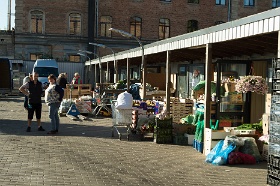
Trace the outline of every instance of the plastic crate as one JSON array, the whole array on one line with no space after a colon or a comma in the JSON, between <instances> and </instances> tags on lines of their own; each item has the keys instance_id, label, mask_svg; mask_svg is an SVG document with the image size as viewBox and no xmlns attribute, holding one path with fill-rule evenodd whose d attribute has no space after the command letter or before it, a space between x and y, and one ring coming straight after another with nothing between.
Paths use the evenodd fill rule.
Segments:
<instances>
[{"instance_id":1,"label":"plastic crate","mask_svg":"<svg viewBox=\"0 0 280 186\"><path fill-rule=\"evenodd\" d=\"M187 146L188 144L188 138L183 135L176 135L174 136L173 137L173 144L178 145L182 145Z\"/></svg>"},{"instance_id":2,"label":"plastic crate","mask_svg":"<svg viewBox=\"0 0 280 186\"><path fill-rule=\"evenodd\" d=\"M267 184L270 185L276 185L274 186L279 185L280 185L280 179L278 179L274 177L273 176L268 174L267 177Z\"/></svg>"},{"instance_id":3,"label":"plastic crate","mask_svg":"<svg viewBox=\"0 0 280 186\"><path fill-rule=\"evenodd\" d=\"M270 165L279 169L280 169L280 158L279 154L278 156L270 154L269 153L268 160L268 165Z\"/></svg>"},{"instance_id":4,"label":"plastic crate","mask_svg":"<svg viewBox=\"0 0 280 186\"><path fill-rule=\"evenodd\" d=\"M161 136L154 136L154 142L155 142L159 144L172 144L173 142L173 137L171 136L163 136L165 137Z\"/></svg>"},{"instance_id":5,"label":"plastic crate","mask_svg":"<svg viewBox=\"0 0 280 186\"><path fill-rule=\"evenodd\" d=\"M275 167L271 165L268 165L268 175L272 176L277 179L280 180L280 169Z\"/></svg>"},{"instance_id":6,"label":"plastic crate","mask_svg":"<svg viewBox=\"0 0 280 186\"><path fill-rule=\"evenodd\" d=\"M256 130L255 129L251 129L249 130L235 130L233 131L233 135L242 135L251 134L255 134Z\"/></svg>"},{"instance_id":7,"label":"plastic crate","mask_svg":"<svg viewBox=\"0 0 280 186\"><path fill-rule=\"evenodd\" d=\"M168 128L168 129L172 128L172 120L173 122L172 118L161 120L157 118L155 119L156 123L156 127L159 128Z\"/></svg>"},{"instance_id":8,"label":"plastic crate","mask_svg":"<svg viewBox=\"0 0 280 186\"><path fill-rule=\"evenodd\" d=\"M204 143L202 142L198 142L198 141L194 139L193 146L197 151L203 153L203 147Z\"/></svg>"}]
</instances>

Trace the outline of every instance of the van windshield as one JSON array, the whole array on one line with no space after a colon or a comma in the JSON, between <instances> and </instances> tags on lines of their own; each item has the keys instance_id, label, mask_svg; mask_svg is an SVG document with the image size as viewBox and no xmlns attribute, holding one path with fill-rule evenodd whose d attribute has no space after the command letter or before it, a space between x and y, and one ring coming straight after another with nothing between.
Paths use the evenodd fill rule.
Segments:
<instances>
[{"instance_id":1,"label":"van windshield","mask_svg":"<svg viewBox=\"0 0 280 186\"><path fill-rule=\"evenodd\" d=\"M35 67L34 70L36 72L39 74L39 77L47 77L51 74L54 74L57 78L58 76L58 70L57 68L49 67Z\"/></svg>"}]
</instances>

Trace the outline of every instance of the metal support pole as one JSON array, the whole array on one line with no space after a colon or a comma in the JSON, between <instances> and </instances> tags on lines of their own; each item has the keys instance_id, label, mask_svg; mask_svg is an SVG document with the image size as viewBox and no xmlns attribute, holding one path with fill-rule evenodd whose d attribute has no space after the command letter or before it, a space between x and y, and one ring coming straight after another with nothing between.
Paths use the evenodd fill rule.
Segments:
<instances>
[{"instance_id":1,"label":"metal support pole","mask_svg":"<svg viewBox=\"0 0 280 186\"><path fill-rule=\"evenodd\" d=\"M114 62L114 83L117 83L118 81L118 62L116 59Z\"/></svg>"},{"instance_id":2,"label":"metal support pole","mask_svg":"<svg viewBox=\"0 0 280 186\"><path fill-rule=\"evenodd\" d=\"M94 76L95 76L94 81L95 85L94 86L96 89L97 77L97 64L95 64L94 67L95 67Z\"/></svg>"},{"instance_id":3,"label":"metal support pole","mask_svg":"<svg viewBox=\"0 0 280 186\"><path fill-rule=\"evenodd\" d=\"M129 91L130 85L130 60L131 59L127 58L127 91Z\"/></svg>"},{"instance_id":4,"label":"metal support pole","mask_svg":"<svg viewBox=\"0 0 280 186\"><path fill-rule=\"evenodd\" d=\"M205 127L209 128L210 124L211 115L210 111L211 105L211 89L212 71L212 44L206 44L206 78L205 95L205 111L204 115L205 119Z\"/></svg>"},{"instance_id":5,"label":"metal support pole","mask_svg":"<svg viewBox=\"0 0 280 186\"><path fill-rule=\"evenodd\" d=\"M142 74L142 88L143 90L142 95L142 99L145 99L146 97L146 81L147 75L146 66L146 62L144 52L144 48L141 44L142 52L141 66Z\"/></svg>"},{"instance_id":6,"label":"metal support pole","mask_svg":"<svg viewBox=\"0 0 280 186\"><path fill-rule=\"evenodd\" d=\"M166 110L170 115L170 91L171 77L170 79L171 70L170 59L171 51L167 51L166 62Z\"/></svg>"},{"instance_id":7,"label":"metal support pole","mask_svg":"<svg viewBox=\"0 0 280 186\"><path fill-rule=\"evenodd\" d=\"M109 62L107 62L107 70L106 79L106 83L107 83L111 82L109 80Z\"/></svg>"}]
</instances>

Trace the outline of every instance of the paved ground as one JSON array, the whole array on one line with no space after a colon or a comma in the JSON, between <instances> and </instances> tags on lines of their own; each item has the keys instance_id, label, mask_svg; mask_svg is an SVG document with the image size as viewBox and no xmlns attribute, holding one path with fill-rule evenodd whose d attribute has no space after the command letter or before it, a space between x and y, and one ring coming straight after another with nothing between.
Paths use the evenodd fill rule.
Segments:
<instances>
[{"instance_id":1,"label":"paved ground","mask_svg":"<svg viewBox=\"0 0 280 186\"><path fill-rule=\"evenodd\" d=\"M256 165L240 166L214 166L204 162L205 156L201 154L189 146L167 145L162 145L147 141L140 141L136 137L129 141L124 140L119 141L117 137L111 138L111 118L94 118L88 121L73 121L66 117L61 117L61 128L59 134L54 136L47 135L46 132L40 132L36 131L36 123L34 122L30 133L25 132L26 128L26 120L27 114L23 109L23 98L19 97L0 97L0 185L77 185L100 186L107 185L111 186L120 185L174 185L178 186L185 185L189 186L194 185L213 185L218 186L223 185L235 185L256 186L266 185L266 177L267 171L265 162ZM44 104L42 120L44 129L50 130L47 108Z\"/></svg>"}]
</instances>

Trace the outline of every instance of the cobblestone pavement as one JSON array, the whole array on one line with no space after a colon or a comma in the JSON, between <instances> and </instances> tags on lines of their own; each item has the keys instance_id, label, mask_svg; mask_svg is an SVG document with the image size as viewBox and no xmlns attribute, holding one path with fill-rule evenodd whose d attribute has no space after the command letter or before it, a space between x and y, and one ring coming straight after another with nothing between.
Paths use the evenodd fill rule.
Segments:
<instances>
[{"instance_id":1,"label":"cobblestone pavement","mask_svg":"<svg viewBox=\"0 0 280 186\"><path fill-rule=\"evenodd\" d=\"M267 171L265 162L254 165L230 166L214 166L204 162L205 156L195 150L190 146L181 146L175 145L159 144L149 141L141 141L135 137L129 141L124 139L120 141L117 136L113 138L111 136L111 118L93 118L87 121L73 121L66 117L61 117L61 126L59 134L51 136L46 134L48 132L40 132L36 130L36 123L32 123L32 131L29 133L25 132L27 124L26 120L27 116L27 112L23 108L23 97L0 97L0 185L79 185L100 186L107 185L111 186L120 185L161 185L172 185L176 186L187 185L213 185L218 186L223 185L244 185L248 186L253 185L257 186L266 185L266 179ZM47 131L50 130L50 123L48 117L47 106L43 105L42 125Z\"/></svg>"}]
</instances>

